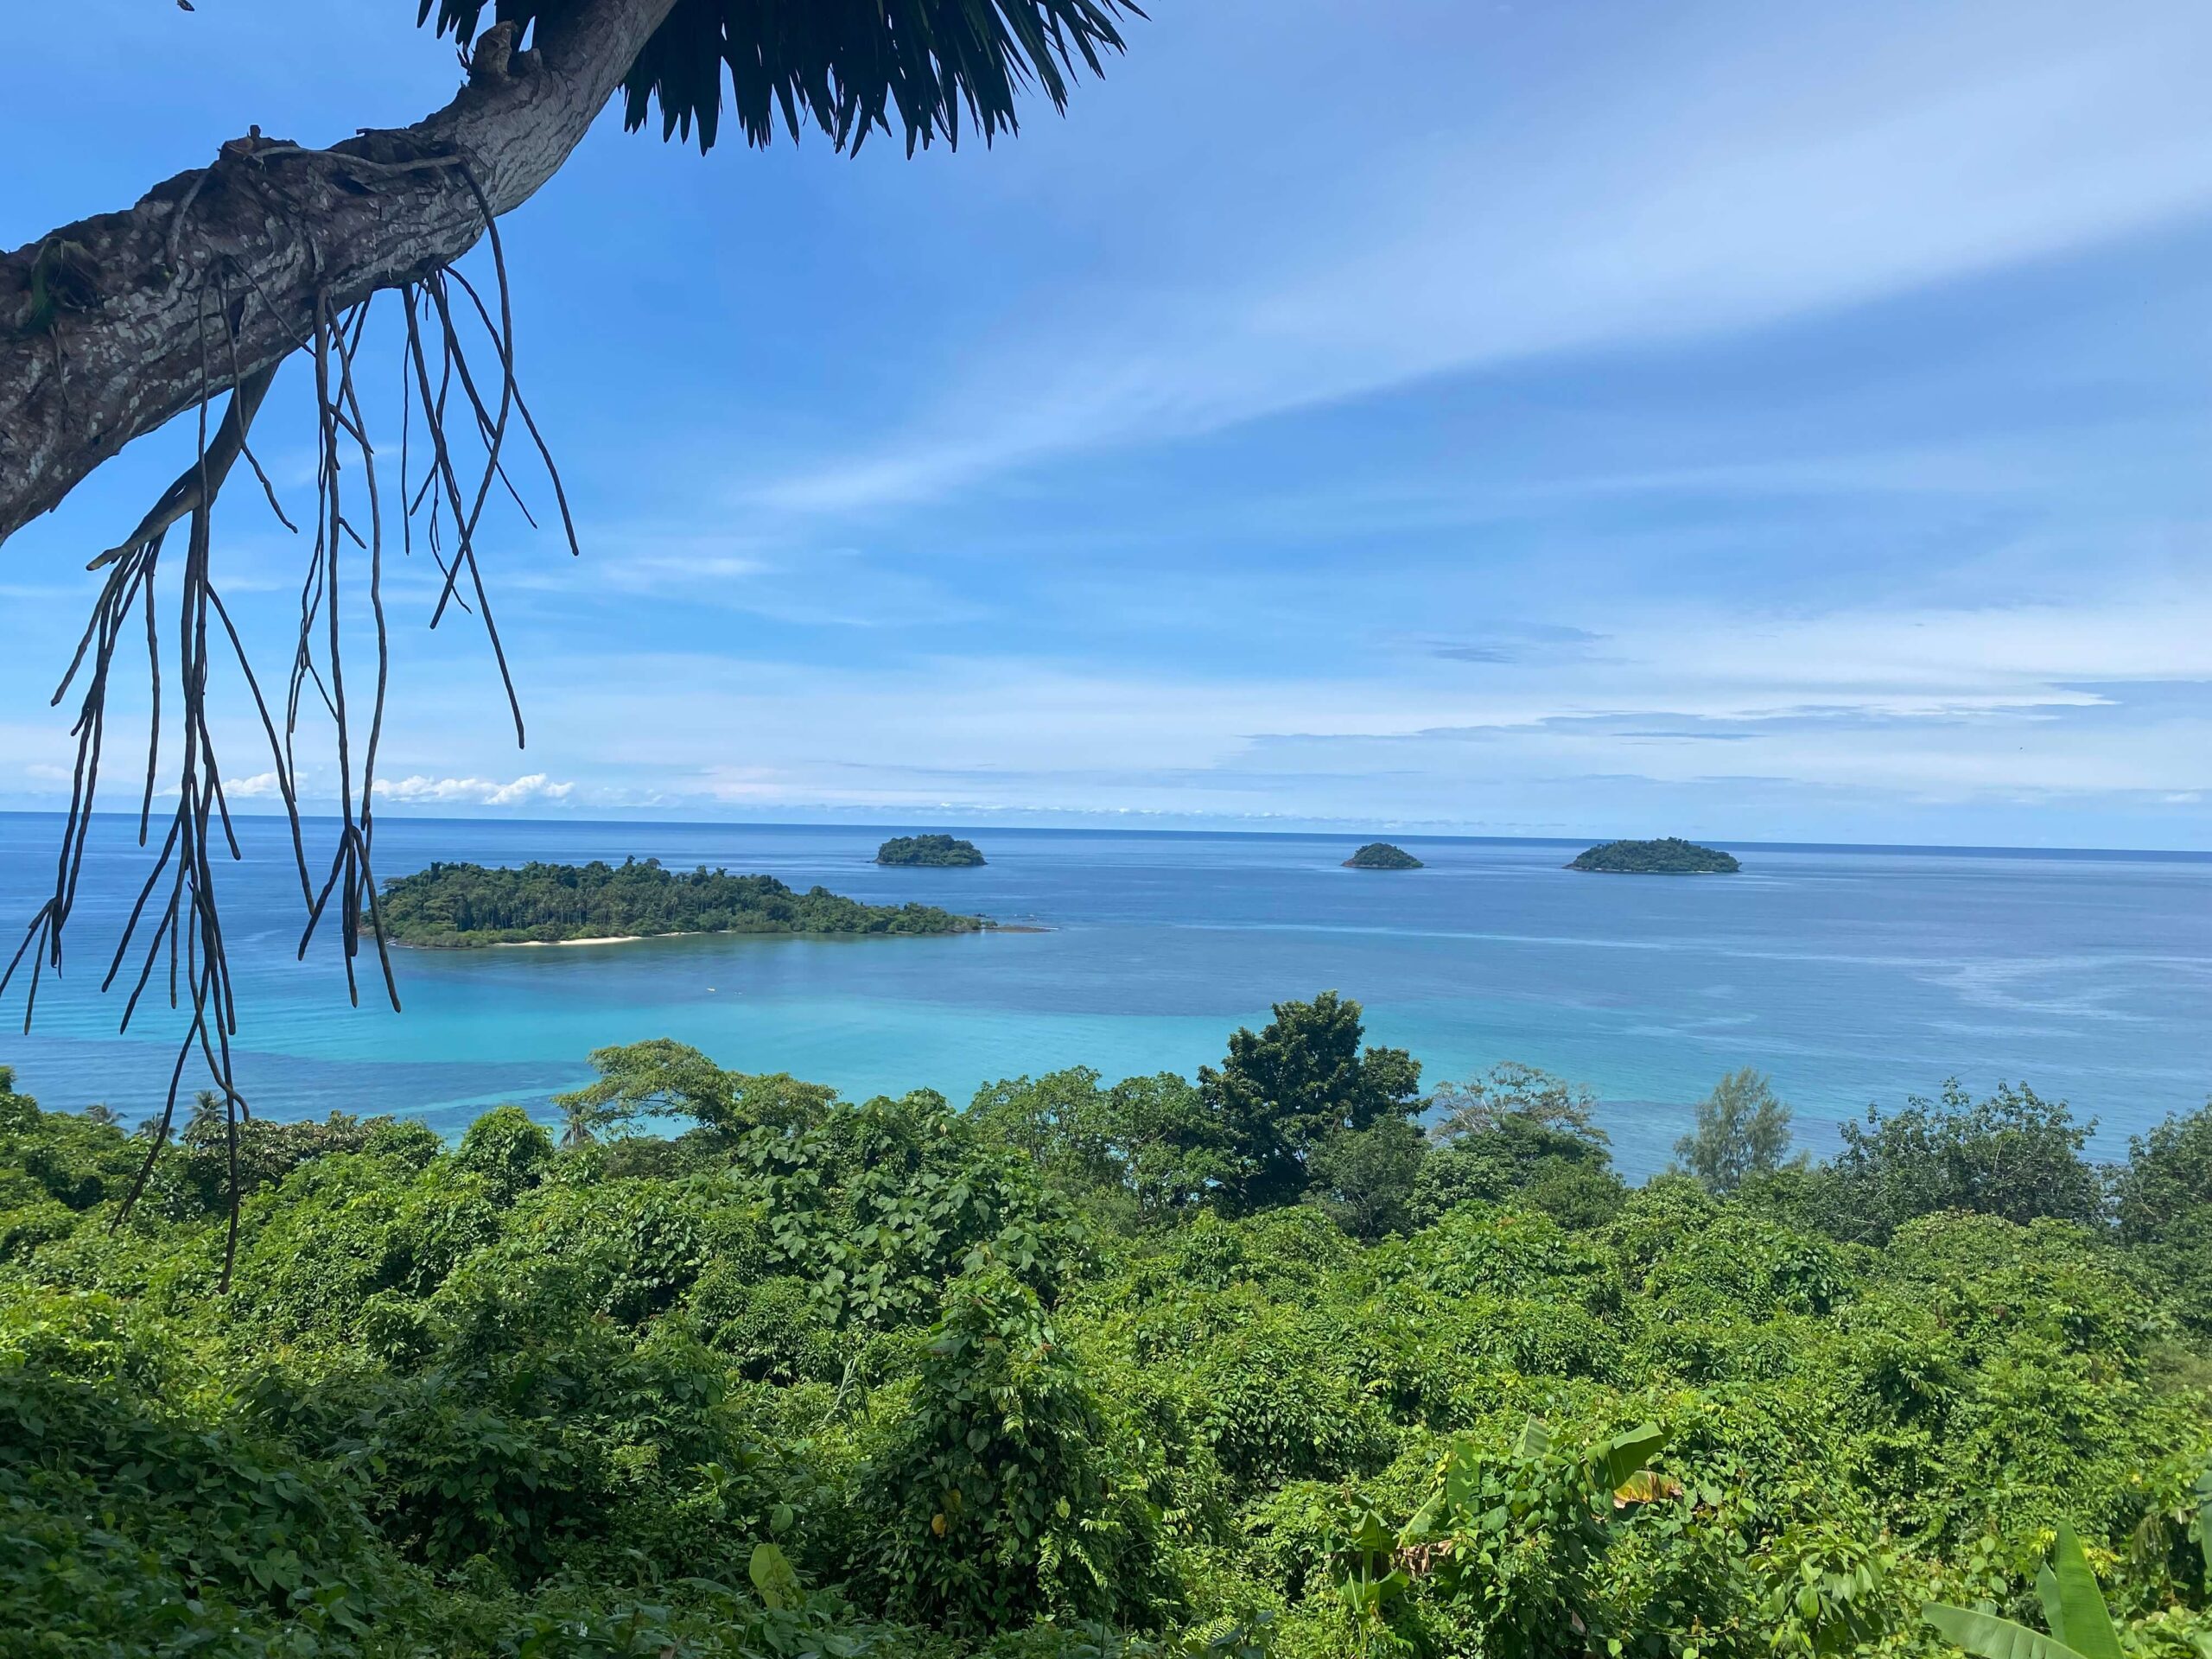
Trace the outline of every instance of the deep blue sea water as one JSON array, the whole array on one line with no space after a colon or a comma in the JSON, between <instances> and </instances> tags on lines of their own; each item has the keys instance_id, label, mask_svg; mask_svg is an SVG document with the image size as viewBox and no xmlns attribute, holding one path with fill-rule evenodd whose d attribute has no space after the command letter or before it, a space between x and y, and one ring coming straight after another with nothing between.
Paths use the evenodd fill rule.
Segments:
<instances>
[{"instance_id":1,"label":"deep blue sea water","mask_svg":"<svg viewBox=\"0 0 2212 1659\"><path fill-rule=\"evenodd\" d=\"M1568 843L1403 837L1429 868L1408 874L1341 869L1359 836L969 830L991 861L977 870L882 870L869 861L878 841L901 828L386 820L378 830L380 874L400 874L437 858L493 863L638 856L767 873L874 901L921 899L1047 930L939 939L695 938L599 947L400 953L404 1013L347 1005L331 949L293 961L302 904L280 821L241 820L247 861L226 873L241 1018L241 1084L264 1116L386 1111L418 1115L447 1131L502 1099L535 1105L589 1076L583 1056L599 1046L672 1035L745 1071L786 1070L858 1095L927 1085L963 1102L982 1080L1086 1063L1108 1075L1197 1068L1274 1001L1334 987L1366 1005L1371 1039L1410 1048L1433 1078L1461 1077L1503 1058L1531 1062L1591 1084L1631 1173L1661 1165L1692 1103L1726 1071L1747 1063L1770 1072L1810 1147L1831 1146L1835 1121L1959 1077L1975 1089L2023 1080L2101 1120L2102 1149L2212 1093L2212 858L2205 855L1737 846L1745 870L1735 878L1637 878L1567 873ZM22 1035L20 984L0 1014L0 1062L50 1107L105 1101L129 1116L158 1105L175 1049L166 1008L118 1038L119 997L95 991L146 861L123 820L102 821L87 864L65 982L42 988L34 1033ZM0 924L10 943L50 882L58 817L0 814Z\"/></svg>"}]
</instances>

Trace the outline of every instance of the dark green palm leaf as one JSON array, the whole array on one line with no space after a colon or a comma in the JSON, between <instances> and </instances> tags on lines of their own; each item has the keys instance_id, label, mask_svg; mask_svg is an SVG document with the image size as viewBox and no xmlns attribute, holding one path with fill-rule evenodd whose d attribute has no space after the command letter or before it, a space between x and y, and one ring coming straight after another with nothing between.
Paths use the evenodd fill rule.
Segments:
<instances>
[{"instance_id":1,"label":"dark green palm leaf","mask_svg":"<svg viewBox=\"0 0 2212 1659\"><path fill-rule=\"evenodd\" d=\"M872 130L902 130L908 153L938 138L957 145L963 116L986 140L1017 129L1016 100L1032 86L1063 109L1078 68L1100 74L1104 54L1123 48L1116 19L1144 15L1130 0L680 0L632 67L625 81L626 126L640 128L657 105L664 138L696 137L702 152L718 137L726 87L747 143L764 147L781 127L795 139L810 120L839 148L856 149ZM418 0L418 19L469 42L483 23L486 0ZM561 0L499 0L495 17L524 25L554 11Z\"/></svg>"}]
</instances>

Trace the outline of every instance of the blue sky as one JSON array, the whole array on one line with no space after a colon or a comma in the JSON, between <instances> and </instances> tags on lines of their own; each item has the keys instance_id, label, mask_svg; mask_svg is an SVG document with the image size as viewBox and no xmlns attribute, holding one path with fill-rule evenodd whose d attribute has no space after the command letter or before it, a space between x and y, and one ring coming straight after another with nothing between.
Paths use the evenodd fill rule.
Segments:
<instances>
[{"instance_id":1,"label":"blue sky","mask_svg":"<svg viewBox=\"0 0 2212 1659\"><path fill-rule=\"evenodd\" d=\"M429 634L427 566L395 575L398 682L386 766L394 810L1244 827L1321 823L1484 832L2212 848L2212 11L2198 4L1475 4L1465 0L1164 0L1064 121L1034 105L1016 140L903 160L895 144L694 153L604 124L543 194L507 221L526 389L564 464L586 554L503 519L485 550L533 735L518 753L480 637L454 625ZM10 149L43 153L0 192L0 244L129 200L253 123L308 143L410 118L443 100L458 72L402 0L202 0L190 16L144 0L97 0L14 22ZM61 512L0 547L0 807L59 804L70 751L46 699L91 593L82 559L114 541L185 454L175 432L143 442ZM300 548L238 492L219 525L231 593L276 655ZM307 504L310 435L281 384L257 435L282 489ZM242 803L264 769L237 723L225 740Z\"/></svg>"}]
</instances>

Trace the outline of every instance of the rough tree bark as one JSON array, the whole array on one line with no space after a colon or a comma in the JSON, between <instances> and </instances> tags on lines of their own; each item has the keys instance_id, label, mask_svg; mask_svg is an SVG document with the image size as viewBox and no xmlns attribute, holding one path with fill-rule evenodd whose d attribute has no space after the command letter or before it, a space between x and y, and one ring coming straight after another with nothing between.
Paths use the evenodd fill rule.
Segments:
<instances>
[{"instance_id":1,"label":"rough tree bark","mask_svg":"<svg viewBox=\"0 0 2212 1659\"><path fill-rule=\"evenodd\" d=\"M319 290L332 312L453 262L483 236L486 217L521 205L557 170L588 129L675 0L581 0L556 22L541 25L533 49L516 53L505 24L479 37L467 83L448 105L408 128L368 130L323 151L252 136L226 143L213 165L165 181L130 209L78 221L0 257L0 540L60 503L79 482L130 442L232 384L269 370L309 336ZM234 362L217 317L226 315L238 339Z\"/></svg>"}]
</instances>

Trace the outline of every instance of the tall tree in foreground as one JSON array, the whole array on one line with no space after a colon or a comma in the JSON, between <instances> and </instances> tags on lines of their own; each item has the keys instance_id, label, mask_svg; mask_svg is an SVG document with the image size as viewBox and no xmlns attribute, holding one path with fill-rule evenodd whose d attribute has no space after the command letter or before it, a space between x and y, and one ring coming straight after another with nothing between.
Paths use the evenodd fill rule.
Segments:
<instances>
[{"instance_id":1,"label":"tall tree in foreground","mask_svg":"<svg viewBox=\"0 0 2212 1659\"><path fill-rule=\"evenodd\" d=\"M1732 1192L1751 1174L1770 1173L1781 1167L1788 1157L1791 1142L1792 1110L1775 1096L1768 1078L1748 1065L1726 1076L1697 1107L1695 1128L1676 1141L1675 1154L1684 1167L1711 1192L1723 1196Z\"/></svg>"},{"instance_id":2,"label":"tall tree in foreground","mask_svg":"<svg viewBox=\"0 0 2212 1659\"><path fill-rule=\"evenodd\" d=\"M1595 1122L1596 1096L1589 1089L1525 1064L1508 1061L1463 1083L1446 1083L1432 1092L1426 1104L1434 1149L1420 1166L1410 1212L1423 1225L1466 1201L1499 1203L1517 1197L1560 1217L1601 1216L1618 1207L1626 1190L1612 1170L1610 1137Z\"/></svg>"},{"instance_id":3,"label":"tall tree in foreground","mask_svg":"<svg viewBox=\"0 0 2212 1659\"><path fill-rule=\"evenodd\" d=\"M1130 0L419 0L417 20L461 44L467 79L450 102L406 128L363 130L325 149L248 130L206 165L159 183L132 207L65 225L0 257L0 541L48 510L130 441L196 411L188 461L136 524L94 557L92 615L54 702L77 690L78 766L52 893L0 977L0 993L28 963L27 1027L43 972L59 973L101 770L111 686L143 649L153 703L138 833L157 859L105 975L111 986L139 945L124 1026L167 954L171 1001L189 1020L148 1168L167 1139L186 1063L202 1058L234 1128L245 1108L230 1064L236 1013L215 889L217 860L237 855L207 709L217 662L232 658L268 743L291 831L305 918L301 951L327 917L338 932L350 984L365 937L377 947L385 995L399 1003L376 906L373 823L387 658L380 575L388 526L423 542L444 579L432 626L455 606L480 620L507 677L475 540L494 493L523 501L511 474L525 448L553 462L514 377L514 327L497 221L549 181L619 89L628 124L714 146L727 101L750 144L813 125L843 150L880 131L916 148L1015 130L1018 95L1033 87L1062 107L1078 69L1099 71ZM241 459L268 489L250 439L278 365L296 355L312 368L318 468L297 633L282 679L257 677L222 596L211 531L213 505ZM381 481L355 367L373 305L387 292L404 334L400 456ZM310 859L300 819L302 717L329 720L339 830L327 861ZM345 636L365 623L376 641L366 720L349 704ZM164 829L154 821L165 751L176 804ZM488 283L455 267L482 240L493 256ZM556 474L552 493L573 551L575 533ZM163 550L181 525L181 556L164 563ZM526 728L508 682L518 743Z\"/></svg>"},{"instance_id":4,"label":"tall tree in foreground","mask_svg":"<svg viewBox=\"0 0 2212 1659\"><path fill-rule=\"evenodd\" d=\"M1418 1107L1419 1064L1402 1050L1363 1046L1362 1005L1327 990L1309 1001L1275 1004L1273 1020L1259 1033L1244 1027L1232 1033L1222 1066L1200 1068L1200 1097L1225 1164L1221 1194L1232 1211L1243 1212L1296 1202L1309 1186L1309 1160L1325 1144L1341 1136L1362 1135L1392 1119L1402 1124Z\"/></svg>"}]
</instances>

